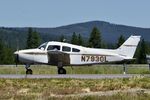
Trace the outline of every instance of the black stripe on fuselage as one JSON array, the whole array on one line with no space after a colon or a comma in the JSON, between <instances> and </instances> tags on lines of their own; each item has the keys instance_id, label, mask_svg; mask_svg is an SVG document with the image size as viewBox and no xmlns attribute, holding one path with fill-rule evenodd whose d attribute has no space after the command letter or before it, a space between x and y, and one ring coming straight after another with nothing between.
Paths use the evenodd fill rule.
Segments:
<instances>
[{"instance_id":1,"label":"black stripe on fuselage","mask_svg":"<svg viewBox=\"0 0 150 100\"><path fill-rule=\"evenodd\" d=\"M28 53L23 53L25 54L38 55L47 55L47 53L45 52L26 52Z\"/></svg>"},{"instance_id":2,"label":"black stripe on fuselage","mask_svg":"<svg viewBox=\"0 0 150 100\"><path fill-rule=\"evenodd\" d=\"M124 45L122 46L131 47L136 47L138 45Z\"/></svg>"}]
</instances>

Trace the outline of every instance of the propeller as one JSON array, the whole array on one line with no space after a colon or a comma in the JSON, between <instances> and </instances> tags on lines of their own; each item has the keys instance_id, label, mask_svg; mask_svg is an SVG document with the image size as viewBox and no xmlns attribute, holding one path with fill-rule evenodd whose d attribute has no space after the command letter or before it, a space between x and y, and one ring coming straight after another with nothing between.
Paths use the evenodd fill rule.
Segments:
<instances>
[{"instance_id":1,"label":"propeller","mask_svg":"<svg viewBox=\"0 0 150 100\"><path fill-rule=\"evenodd\" d=\"M13 54L15 54L15 58L16 68L17 66L19 61L19 57L18 52L19 54L19 48L18 39L16 39L17 45L17 51Z\"/></svg>"},{"instance_id":2,"label":"propeller","mask_svg":"<svg viewBox=\"0 0 150 100\"><path fill-rule=\"evenodd\" d=\"M15 55L15 59L16 67L17 67L19 60L19 55L17 54Z\"/></svg>"}]
</instances>

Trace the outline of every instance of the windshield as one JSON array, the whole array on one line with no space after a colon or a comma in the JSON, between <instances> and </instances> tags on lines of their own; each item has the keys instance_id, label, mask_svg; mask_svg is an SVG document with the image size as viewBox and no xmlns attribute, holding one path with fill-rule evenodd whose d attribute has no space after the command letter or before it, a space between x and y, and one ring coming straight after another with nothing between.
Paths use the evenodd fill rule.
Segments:
<instances>
[{"instance_id":1,"label":"windshield","mask_svg":"<svg viewBox=\"0 0 150 100\"><path fill-rule=\"evenodd\" d=\"M44 50L45 50L46 47L48 42L44 43L38 47L39 49Z\"/></svg>"}]
</instances>

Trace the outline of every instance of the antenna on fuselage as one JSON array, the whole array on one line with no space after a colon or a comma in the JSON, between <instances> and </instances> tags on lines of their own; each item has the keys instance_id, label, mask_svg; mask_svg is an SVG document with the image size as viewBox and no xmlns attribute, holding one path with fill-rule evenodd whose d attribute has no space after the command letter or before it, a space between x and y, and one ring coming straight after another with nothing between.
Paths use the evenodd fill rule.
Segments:
<instances>
[{"instance_id":1,"label":"antenna on fuselage","mask_svg":"<svg viewBox=\"0 0 150 100\"><path fill-rule=\"evenodd\" d=\"M66 42L66 39L64 37L63 42Z\"/></svg>"}]
</instances>

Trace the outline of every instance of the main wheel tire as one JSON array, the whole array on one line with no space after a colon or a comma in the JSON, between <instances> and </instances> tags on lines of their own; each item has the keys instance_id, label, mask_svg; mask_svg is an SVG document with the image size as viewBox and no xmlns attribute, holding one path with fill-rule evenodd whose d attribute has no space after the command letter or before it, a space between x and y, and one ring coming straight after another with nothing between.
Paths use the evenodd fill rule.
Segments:
<instances>
[{"instance_id":1,"label":"main wheel tire","mask_svg":"<svg viewBox=\"0 0 150 100\"><path fill-rule=\"evenodd\" d=\"M63 68L58 68L58 74L66 74L66 70Z\"/></svg>"},{"instance_id":2,"label":"main wheel tire","mask_svg":"<svg viewBox=\"0 0 150 100\"><path fill-rule=\"evenodd\" d=\"M32 75L32 70L31 69L27 69L26 72L26 74L28 74Z\"/></svg>"}]
</instances>

